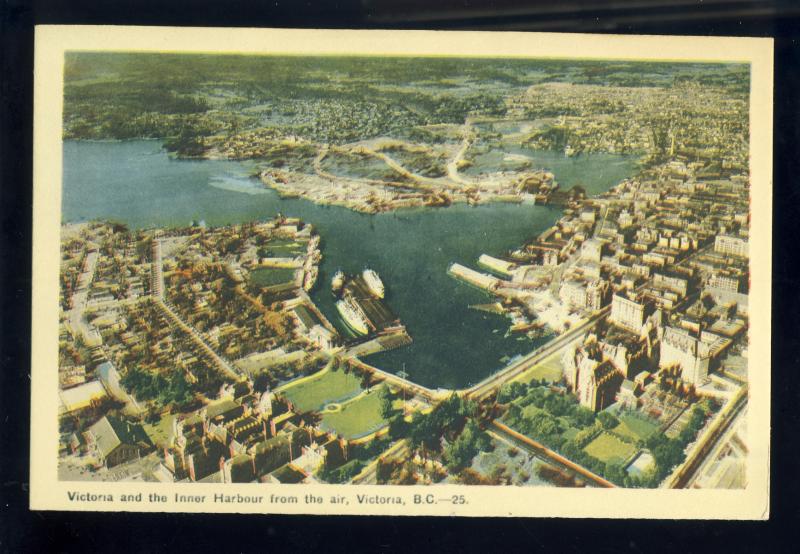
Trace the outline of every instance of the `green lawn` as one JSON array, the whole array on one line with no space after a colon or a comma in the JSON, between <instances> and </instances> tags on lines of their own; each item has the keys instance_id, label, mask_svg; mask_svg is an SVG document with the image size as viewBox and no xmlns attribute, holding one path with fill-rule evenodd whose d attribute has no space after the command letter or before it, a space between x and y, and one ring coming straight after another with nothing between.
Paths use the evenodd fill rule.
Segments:
<instances>
[{"instance_id":1,"label":"green lawn","mask_svg":"<svg viewBox=\"0 0 800 554\"><path fill-rule=\"evenodd\" d=\"M651 436L658 428L658 424L629 414L624 414L617 416L621 423L613 430L618 434L629 437L635 441L640 440L645 440Z\"/></svg>"},{"instance_id":2,"label":"green lawn","mask_svg":"<svg viewBox=\"0 0 800 554\"><path fill-rule=\"evenodd\" d=\"M330 429L346 439L356 439L375 431L387 424L381 415L381 405L380 392L383 387L375 387L370 391L364 393L342 405L340 411L328 413L323 416L322 423L325 428Z\"/></svg>"},{"instance_id":3,"label":"green lawn","mask_svg":"<svg viewBox=\"0 0 800 554\"><path fill-rule=\"evenodd\" d=\"M269 252L272 257L293 257L305 251L307 247L305 243L296 242L291 240L279 239L272 239L265 245L265 249Z\"/></svg>"},{"instance_id":4,"label":"green lawn","mask_svg":"<svg viewBox=\"0 0 800 554\"><path fill-rule=\"evenodd\" d=\"M308 379L301 379L289 384L284 388L279 389L294 405L297 410L305 412L319 410L329 403L345 401L357 395L361 390L361 378L351 373L346 373L342 370L332 371L325 369Z\"/></svg>"},{"instance_id":5,"label":"green lawn","mask_svg":"<svg viewBox=\"0 0 800 554\"><path fill-rule=\"evenodd\" d=\"M623 462L635 453L637 449L634 446L624 442L610 434L603 432L585 447L584 451L594 457L604 462L614 461Z\"/></svg>"},{"instance_id":6,"label":"green lawn","mask_svg":"<svg viewBox=\"0 0 800 554\"><path fill-rule=\"evenodd\" d=\"M172 414L168 414L161 418L158 423L154 425L149 423L142 424L145 432L151 440L156 446L165 446L168 444L172 434L172 421L176 416Z\"/></svg>"},{"instance_id":7,"label":"green lawn","mask_svg":"<svg viewBox=\"0 0 800 554\"><path fill-rule=\"evenodd\" d=\"M513 380L528 384L533 379L539 380L543 379L552 382L560 381L562 374L562 368L561 361L562 351L557 351L538 364L521 374Z\"/></svg>"},{"instance_id":8,"label":"green lawn","mask_svg":"<svg viewBox=\"0 0 800 554\"><path fill-rule=\"evenodd\" d=\"M579 429L570 426L566 428L562 435L565 439L570 440L574 438L579 433Z\"/></svg>"},{"instance_id":9,"label":"green lawn","mask_svg":"<svg viewBox=\"0 0 800 554\"><path fill-rule=\"evenodd\" d=\"M294 280L296 269L288 268L259 268L252 271L250 275L250 280L253 284L264 287L273 286L292 282Z\"/></svg>"},{"instance_id":10,"label":"green lawn","mask_svg":"<svg viewBox=\"0 0 800 554\"><path fill-rule=\"evenodd\" d=\"M530 419L534 417L537 413L544 412L544 410L538 407L533 404L529 404L522 409L522 413L525 418Z\"/></svg>"}]
</instances>

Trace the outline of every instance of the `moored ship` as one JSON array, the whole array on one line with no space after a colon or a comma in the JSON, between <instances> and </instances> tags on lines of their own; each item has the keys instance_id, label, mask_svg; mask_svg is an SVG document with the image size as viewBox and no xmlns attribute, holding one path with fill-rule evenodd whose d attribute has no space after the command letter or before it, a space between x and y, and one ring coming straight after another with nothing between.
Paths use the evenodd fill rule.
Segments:
<instances>
[{"instance_id":1,"label":"moored ship","mask_svg":"<svg viewBox=\"0 0 800 554\"><path fill-rule=\"evenodd\" d=\"M339 291L343 287L345 279L344 273L339 269L333 276L331 284L331 288L334 293Z\"/></svg>"},{"instance_id":2,"label":"moored ship","mask_svg":"<svg viewBox=\"0 0 800 554\"><path fill-rule=\"evenodd\" d=\"M375 271L371 269L365 269L362 273L363 278L369 289L372 294L379 298L384 298L385 290L383 282Z\"/></svg>"},{"instance_id":3,"label":"moored ship","mask_svg":"<svg viewBox=\"0 0 800 554\"><path fill-rule=\"evenodd\" d=\"M369 325L366 317L360 308L352 298L347 297L336 302L337 308L344 320L353 331L363 335L368 334L369 330Z\"/></svg>"}]
</instances>

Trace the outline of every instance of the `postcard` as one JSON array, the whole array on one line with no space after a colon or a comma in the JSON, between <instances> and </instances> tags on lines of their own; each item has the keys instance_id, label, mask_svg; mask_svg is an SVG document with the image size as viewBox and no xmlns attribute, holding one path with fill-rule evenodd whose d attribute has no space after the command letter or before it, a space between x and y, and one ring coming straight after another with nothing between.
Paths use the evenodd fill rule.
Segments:
<instances>
[{"instance_id":1,"label":"postcard","mask_svg":"<svg viewBox=\"0 0 800 554\"><path fill-rule=\"evenodd\" d=\"M772 40L749 38L589 35L518 33L43 26L36 29L31 474L31 509L57 510L711 519L765 519L769 517L772 110Z\"/></svg>"}]
</instances>

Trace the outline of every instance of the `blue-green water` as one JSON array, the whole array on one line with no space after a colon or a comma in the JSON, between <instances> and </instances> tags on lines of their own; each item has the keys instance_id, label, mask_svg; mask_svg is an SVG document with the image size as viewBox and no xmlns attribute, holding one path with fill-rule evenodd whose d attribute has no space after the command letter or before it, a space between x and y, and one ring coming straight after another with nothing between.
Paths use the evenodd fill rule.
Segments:
<instances>
[{"instance_id":1,"label":"blue-green water","mask_svg":"<svg viewBox=\"0 0 800 554\"><path fill-rule=\"evenodd\" d=\"M465 169L464 174L477 175L499 171L513 170L519 167L522 159L530 160L532 168L545 168L553 172L560 187L565 190L575 185L581 185L589 196L597 195L608 190L611 186L632 175L635 158L604 153L583 154L567 158L562 152L533 150L525 147L507 145L502 148L492 149L475 157L475 164ZM512 156L523 156L518 158Z\"/></svg>"},{"instance_id":2,"label":"blue-green water","mask_svg":"<svg viewBox=\"0 0 800 554\"><path fill-rule=\"evenodd\" d=\"M422 208L372 216L337 207L317 205L304 199L283 199L250 177L254 164L228 161L191 161L170 159L155 140L120 142L68 142L64 143L63 220L114 219L135 228L182 226L201 220L212 226L273 218L278 212L312 223L321 236L323 257L318 284L311 296L333 323L340 324L328 283L337 268L353 274L369 266L380 274L387 288L387 302L406 326L414 341L410 346L368 357L366 361L392 372L404 369L412 380L430 387L460 388L476 382L506 365L500 358L526 353L545 340L506 338L507 318L469 309L467 305L489 301L486 294L450 278L445 272L452 261L475 267L481 253L502 254L549 227L561 214L556 208L530 205L498 204L476 207L456 205L443 209ZM585 169L600 191L616 184L618 175L594 178L590 164ZM604 156L596 165L605 166L609 160Z\"/></svg>"}]
</instances>

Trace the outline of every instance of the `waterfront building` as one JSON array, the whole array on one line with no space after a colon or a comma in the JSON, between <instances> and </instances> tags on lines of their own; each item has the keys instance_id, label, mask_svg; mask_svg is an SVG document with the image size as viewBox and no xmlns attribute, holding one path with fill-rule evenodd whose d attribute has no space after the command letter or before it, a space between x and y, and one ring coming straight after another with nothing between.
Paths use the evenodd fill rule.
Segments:
<instances>
[{"instance_id":1,"label":"waterfront building","mask_svg":"<svg viewBox=\"0 0 800 554\"><path fill-rule=\"evenodd\" d=\"M559 290L559 297L563 303L573 308L585 309L593 311L599 310L602 306L608 289L608 283L603 280L596 279L589 282L577 280L570 280L563 283Z\"/></svg>"},{"instance_id":2,"label":"waterfront building","mask_svg":"<svg viewBox=\"0 0 800 554\"><path fill-rule=\"evenodd\" d=\"M292 309L292 313L297 323L297 332L307 340L315 344L321 349L326 350L333 348L336 338L333 332L325 327L313 311L306 306L301 304Z\"/></svg>"}]
</instances>

